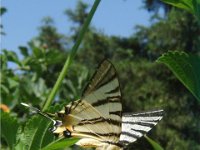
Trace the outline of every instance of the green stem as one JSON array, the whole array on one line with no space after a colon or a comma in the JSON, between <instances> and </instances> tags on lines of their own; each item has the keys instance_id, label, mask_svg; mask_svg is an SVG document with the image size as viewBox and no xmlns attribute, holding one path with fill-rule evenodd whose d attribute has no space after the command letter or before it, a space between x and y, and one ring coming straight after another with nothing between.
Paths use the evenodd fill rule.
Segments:
<instances>
[{"instance_id":1,"label":"green stem","mask_svg":"<svg viewBox=\"0 0 200 150\"><path fill-rule=\"evenodd\" d=\"M43 111L47 109L52 102L63 80L66 75L67 71L75 56L79 47L79 45L80 45L85 33L86 32L94 14L101 0L95 0L95 1L89 14L87 18L86 19L85 23L84 23L82 28L79 34L76 42L72 48L71 52L68 57L58 78L48 98L43 108Z\"/></svg>"}]
</instances>

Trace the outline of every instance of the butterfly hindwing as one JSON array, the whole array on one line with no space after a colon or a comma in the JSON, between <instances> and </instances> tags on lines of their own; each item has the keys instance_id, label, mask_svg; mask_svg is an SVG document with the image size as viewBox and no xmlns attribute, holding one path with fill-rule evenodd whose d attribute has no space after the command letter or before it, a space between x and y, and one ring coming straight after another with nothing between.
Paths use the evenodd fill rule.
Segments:
<instances>
[{"instance_id":1,"label":"butterfly hindwing","mask_svg":"<svg viewBox=\"0 0 200 150\"><path fill-rule=\"evenodd\" d=\"M122 132L120 138L120 143L124 144L122 145L127 145L130 143L134 142L139 138L143 136L145 134L152 129L153 125L154 126L162 119L163 115L163 110L155 110L157 111L152 111L140 113L127 114L123 114L122 119Z\"/></svg>"}]
</instances>

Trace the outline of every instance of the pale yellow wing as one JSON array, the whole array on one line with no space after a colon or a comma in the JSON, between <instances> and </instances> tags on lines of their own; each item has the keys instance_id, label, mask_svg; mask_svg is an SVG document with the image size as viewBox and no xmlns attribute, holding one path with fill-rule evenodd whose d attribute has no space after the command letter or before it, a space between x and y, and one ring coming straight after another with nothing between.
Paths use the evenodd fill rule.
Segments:
<instances>
[{"instance_id":1,"label":"pale yellow wing","mask_svg":"<svg viewBox=\"0 0 200 150\"><path fill-rule=\"evenodd\" d=\"M81 99L86 101L92 105L100 114L109 125L109 126L105 128L108 130L104 131L111 135L107 137L106 136L106 140L115 142L119 140L119 138L121 131L121 115L122 111L121 96L120 86L119 83L115 68L114 67L111 62L107 61L109 60L104 60L99 66L97 70L93 76L90 82L86 87L83 93L83 95ZM96 126L97 124L100 128L100 122L96 122ZM105 127L108 124L104 124ZM99 119L97 118L92 118L95 119ZM114 135L116 136L111 136Z\"/></svg>"},{"instance_id":2,"label":"pale yellow wing","mask_svg":"<svg viewBox=\"0 0 200 150\"><path fill-rule=\"evenodd\" d=\"M99 66L96 72L87 86L83 93L83 95L80 100L75 101L66 106L64 111L62 111L59 113L62 119L63 125L71 132L72 136L75 136L87 138L87 137L99 140L100 141L106 141L116 143L118 143L121 132L121 113L122 109L121 100L121 94L118 80L114 66L107 60L104 60Z\"/></svg>"}]
</instances>

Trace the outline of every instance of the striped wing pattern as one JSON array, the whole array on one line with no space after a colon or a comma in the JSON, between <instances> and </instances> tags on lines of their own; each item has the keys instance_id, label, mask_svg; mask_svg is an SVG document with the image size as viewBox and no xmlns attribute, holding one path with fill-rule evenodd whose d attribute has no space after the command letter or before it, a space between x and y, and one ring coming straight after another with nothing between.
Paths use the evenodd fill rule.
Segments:
<instances>
[{"instance_id":1,"label":"striped wing pattern","mask_svg":"<svg viewBox=\"0 0 200 150\"><path fill-rule=\"evenodd\" d=\"M48 113L42 113L39 109L32 107L27 104L23 103L21 104L27 107L47 118L53 121L55 127L51 131L56 134L60 137L78 137L82 138L75 144L85 147L96 147L96 150L121 150L125 147L130 143L134 142L141 137L146 133L162 119L163 115L163 110L159 110L140 113L130 114L122 114L121 94L120 87L116 71L112 63L105 59L100 65L89 83L86 87L80 100L73 101L69 104L62 110L55 115L60 119L56 120L51 119L52 116Z\"/></svg>"},{"instance_id":2,"label":"striped wing pattern","mask_svg":"<svg viewBox=\"0 0 200 150\"><path fill-rule=\"evenodd\" d=\"M68 124L73 125L71 130L72 132L72 136L81 137L85 138L83 137L91 138L99 140L104 139L109 129L109 125L107 121L106 123L105 117L104 119L99 112L86 101L82 100L78 100L73 102L66 107L70 112L69 113L67 116L69 118L65 119L70 123ZM101 126L101 128L98 127Z\"/></svg>"},{"instance_id":3,"label":"striped wing pattern","mask_svg":"<svg viewBox=\"0 0 200 150\"><path fill-rule=\"evenodd\" d=\"M121 115L122 109L121 98L121 94L118 80L114 66L107 60L104 60L100 65L97 70L89 84L86 87L83 93L81 100L75 102L69 105L70 109L70 115L77 119L73 126L73 130L72 134L79 136L86 137L98 138L99 140L104 141L118 142L120 137L121 129Z\"/></svg>"},{"instance_id":4,"label":"striped wing pattern","mask_svg":"<svg viewBox=\"0 0 200 150\"><path fill-rule=\"evenodd\" d=\"M153 126L154 126L162 119L163 115L163 110L155 110L157 111L152 111L140 113L130 114L123 114L122 119L122 132L120 138L120 143L121 143L126 146L127 145L130 143L134 142L139 138L141 137L149 131L151 130Z\"/></svg>"},{"instance_id":5,"label":"striped wing pattern","mask_svg":"<svg viewBox=\"0 0 200 150\"><path fill-rule=\"evenodd\" d=\"M82 138L75 144L85 147L95 147L102 150L121 150L129 144L135 141L146 133L162 119L163 114L163 110L152 111L148 112L132 114L122 114L122 110L121 97L120 87L115 68L108 60L104 60L99 66L88 85L86 87L80 100L72 102L65 107L65 110L58 112L58 117L60 117L62 121L62 126L56 126L56 130L54 130L54 133L57 133L61 136L63 136L66 129L70 132L72 137L78 137Z\"/></svg>"}]
</instances>

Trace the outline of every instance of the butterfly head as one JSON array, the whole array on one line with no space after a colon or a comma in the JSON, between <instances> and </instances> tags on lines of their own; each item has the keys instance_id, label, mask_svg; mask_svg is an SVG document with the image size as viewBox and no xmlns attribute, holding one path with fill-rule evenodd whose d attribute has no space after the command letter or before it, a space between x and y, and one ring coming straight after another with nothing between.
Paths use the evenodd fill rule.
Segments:
<instances>
[{"instance_id":1,"label":"butterfly head","mask_svg":"<svg viewBox=\"0 0 200 150\"><path fill-rule=\"evenodd\" d=\"M53 122L53 127L49 129L55 136L62 137L71 137L71 133L66 127L65 122L64 124L65 120L65 118L64 120L65 116L64 113L60 112L53 114L43 112L37 108L29 105L25 103L20 103L24 106L27 107L33 112L39 114L44 117L48 119ZM57 118L60 120L55 120L52 118Z\"/></svg>"}]
</instances>

